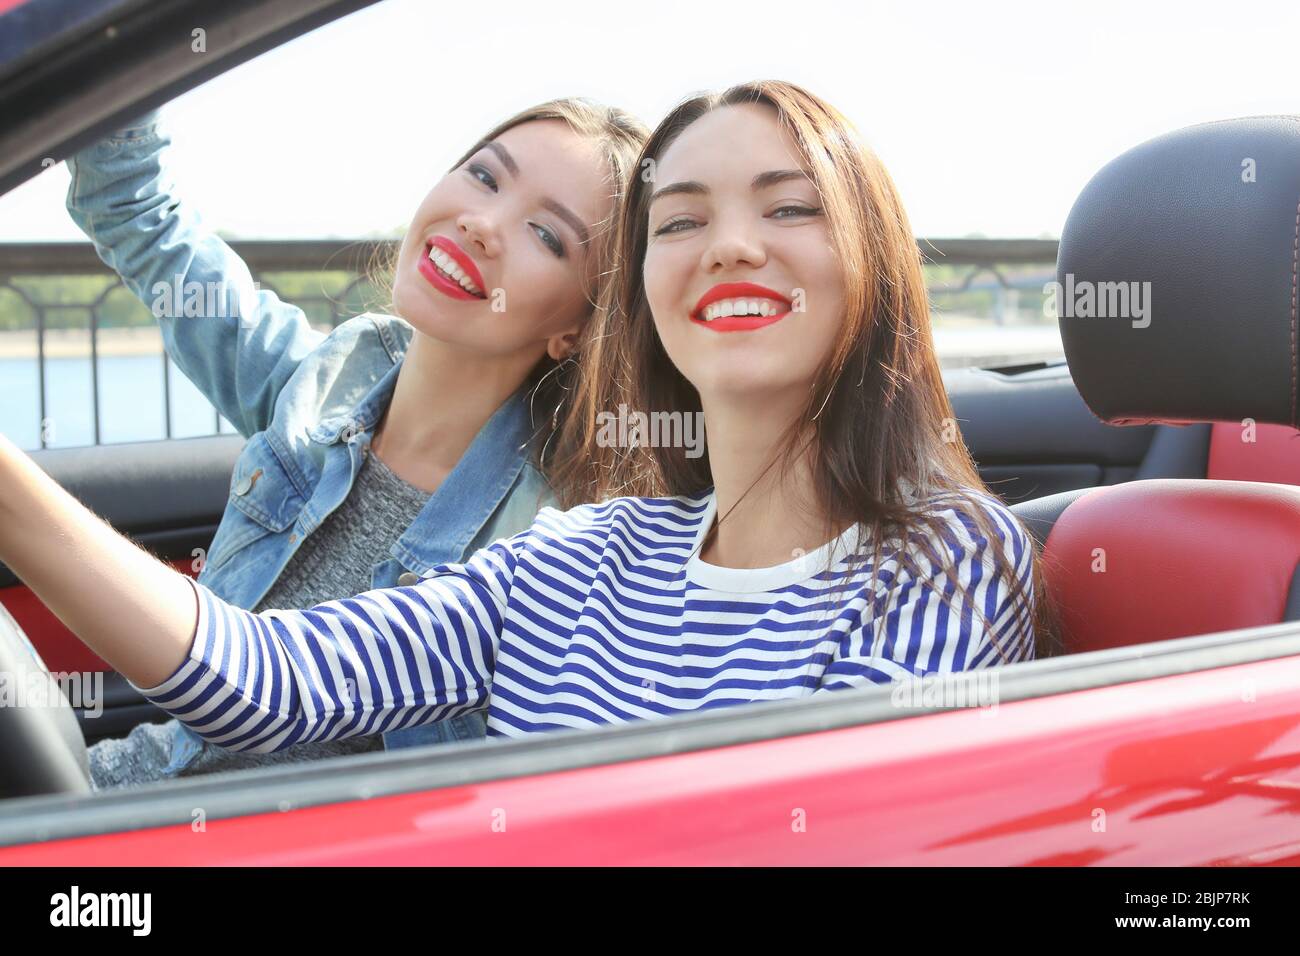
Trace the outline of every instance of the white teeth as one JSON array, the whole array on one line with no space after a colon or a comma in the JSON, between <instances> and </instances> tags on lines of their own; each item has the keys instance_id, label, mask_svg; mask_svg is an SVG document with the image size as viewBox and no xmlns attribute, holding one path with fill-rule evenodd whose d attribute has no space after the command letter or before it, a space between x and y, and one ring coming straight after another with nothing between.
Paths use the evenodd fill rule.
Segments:
<instances>
[{"instance_id":1,"label":"white teeth","mask_svg":"<svg viewBox=\"0 0 1300 956\"><path fill-rule=\"evenodd\" d=\"M702 317L706 322L721 317L752 315L759 316L775 316L787 311L783 303L765 299L733 299L721 300L706 306L702 313Z\"/></svg>"},{"instance_id":2,"label":"white teeth","mask_svg":"<svg viewBox=\"0 0 1300 956\"><path fill-rule=\"evenodd\" d=\"M459 284L470 293L482 296L482 291L468 277L460 266L448 255L439 248L435 246L429 250L428 257L442 273Z\"/></svg>"}]
</instances>

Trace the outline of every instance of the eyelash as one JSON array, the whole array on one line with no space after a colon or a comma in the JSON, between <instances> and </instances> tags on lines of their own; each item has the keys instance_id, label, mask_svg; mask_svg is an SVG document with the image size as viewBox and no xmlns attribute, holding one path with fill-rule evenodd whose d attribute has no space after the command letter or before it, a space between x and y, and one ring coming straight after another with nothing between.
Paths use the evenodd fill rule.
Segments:
<instances>
[{"instance_id":1,"label":"eyelash","mask_svg":"<svg viewBox=\"0 0 1300 956\"><path fill-rule=\"evenodd\" d=\"M558 258L564 258L565 252L563 244L559 238L550 230L530 222L528 224L535 232L551 252ZM499 185L488 169L479 164L471 164L466 167L466 172L481 183L489 188L495 195L499 190Z\"/></svg>"},{"instance_id":2,"label":"eyelash","mask_svg":"<svg viewBox=\"0 0 1300 956\"><path fill-rule=\"evenodd\" d=\"M773 218L793 218L791 217L778 217L777 214L788 210L795 212L800 216L813 216L818 215L823 211L819 208L796 205L787 205L778 208L771 214ZM679 224L693 222L689 219L679 218L669 220L660 226L654 233L655 236L685 231L673 227Z\"/></svg>"},{"instance_id":3,"label":"eyelash","mask_svg":"<svg viewBox=\"0 0 1300 956\"><path fill-rule=\"evenodd\" d=\"M498 192L499 187L495 179L490 172L484 167L478 164L471 164L465 169L470 175L485 185L494 193ZM482 178L478 175L482 172Z\"/></svg>"},{"instance_id":4,"label":"eyelash","mask_svg":"<svg viewBox=\"0 0 1300 956\"><path fill-rule=\"evenodd\" d=\"M563 258L565 253L563 243L550 230L533 223L529 223L529 226L534 229L547 247L555 254L557 258Z\"/></svg>"}]
</instances>

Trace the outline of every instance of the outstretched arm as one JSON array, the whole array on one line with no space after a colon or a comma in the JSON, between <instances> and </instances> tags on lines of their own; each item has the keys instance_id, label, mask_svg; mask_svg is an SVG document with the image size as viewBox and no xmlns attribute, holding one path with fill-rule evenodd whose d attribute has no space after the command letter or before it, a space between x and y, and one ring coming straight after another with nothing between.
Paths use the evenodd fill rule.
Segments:
<instances>
[{"instance_id":1,"label":"outstretched arm","mask_svg":"<svg viewBox=\"0 0 1300 956\"><path fill-rule=\"evenodd\" d=\"M75 634L129 680L147 685L159 682L172 673L186 656L194 634L197 611L196 597L186 578L126 539L77 501L4 436L0 436L0 558L50 609Z\"/></svg>"},{"instance_id":2,"label":"outstretched arm","mask_svg":"<svg viewBox=\"0 0 1300 956\"><path fill-rule=\"evenodd\" d=\"M72 177L67 197L68 214L93 242L101 259L116 272L159 321L165 347L176 365L245 437L267 428L271 420L278 394L301 362L326 336L311 328L302 310L257 287L244 261L178 195L165 163L170 139L155 110L67 160Z\"/></svg>"},{"instance_id":3,"label":"outstretched arm","mask_svg":"<svg viewBox=\"0 0 1300 956\"><path fill-rule=\"evenodd\" d=\"M408 587L371 591L350 599L327 602L305 611L271 610L255 614L230 605L129 542L69 495L6 439L0 436L0 557L72 631L148 697L210 741L231 750L272 751L297 743L392 730L478 709L487 703L514 563L514 543L504 540L480 551L470 561Z\"/></svg>"}]
</instances>

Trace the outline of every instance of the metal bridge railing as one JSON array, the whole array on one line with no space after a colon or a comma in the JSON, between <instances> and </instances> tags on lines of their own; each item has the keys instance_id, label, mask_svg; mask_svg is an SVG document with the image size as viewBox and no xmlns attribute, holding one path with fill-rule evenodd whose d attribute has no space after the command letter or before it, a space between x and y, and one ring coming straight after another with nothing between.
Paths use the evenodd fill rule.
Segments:
<instances>
[{"instance_id":1,"label":"metal bridge railing","mask_svg":"<svg viewBox=\"0 0 1300 956\"><path fill-rule=\"evenodd\" d=\"M64 329L79 329L88 334L90 397L88 438L98 445L103 439L100 341L105 328L148 329L157 327L150 310L128 293L114 274L104 266L88 243L0 243L0 339L35 333L35 410L40 429L38 447L46 447L49 397L48 343ZM917 242L924 257L937 330L958 319L982 335L987 328L1054 324L1042 316L1042 285L1053 278L1057 241L1036 239L922 239ZM326 330L369 308L382 308L382 297L372 275L373 267L392 254L394 243L386 240L312 240L308 241L240 241L231 243L261 286L303 309L312 325ZM175 386L170 360L159 346L163 437L173 438L173 394ZM212 410L213 434L222 431L220 416ZM0 429L6 428L6 410L0 407Z\"/></svg>"}]
</instances>

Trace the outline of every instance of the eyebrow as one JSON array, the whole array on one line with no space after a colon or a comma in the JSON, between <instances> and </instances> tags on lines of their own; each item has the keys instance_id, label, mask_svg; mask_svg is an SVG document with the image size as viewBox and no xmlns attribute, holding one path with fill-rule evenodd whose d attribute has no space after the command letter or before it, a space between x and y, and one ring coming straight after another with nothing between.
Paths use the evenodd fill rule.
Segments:
<instances>
[{"instance_id":1,"label":"eyebrow","mask_svg":"<svg viewBox=\"0 0 1300 956\"><path fill-rule=\"evenodd\" d=\"M517 177L519 173L519 167L509 152L503 145L496 141L489 141L482 144L483 148L487 148L493 152L505 167L512 177Z\"/></svg>"},{"instance_id":2,"label":"eyebrow","mask_svg":"<svg viewBox=\"0 0 1300 956\"><path fill-rule=\"evenodd\" d=\"M590 240L588 229L581 219L567 207L557 201L547 198L542 201L542 206L563 220L577 235L582 245L587 245ZM489 141L482 144L482 148L486 148L492 151L511 175L517 178L519 174L519 167L507 149L498 141Z\"/></svg>"},{"instance_id":3,"label":"eyebrow","mask_svg":"<svg viewBox=\"0 0 1300 956\"><path fill-rule=\"evenodd\" d=\"M804 171L795 169L769 171L757 174L751 182L751 191L757 191L784 182L796 179L812 180ZM709 188L701 182L692 180L673 183L653 192L647 204L647 209L659 199L672 195L688 194L693 195L705 195L710 192Z\"/></svg>"},{"instance_id":4,"label":"eyebrow","mask_svg":"<svg viewBox=\"0 0 1300 956\"><path fill-rule=\"evenodd\" d=\"M581 244L585 246L589 241L589 234L585 225L579 217L562 204L552 199L547 198L542 201L542 206L559 217L571 227L579 238Z\"/></svg>"}]
</instances>

